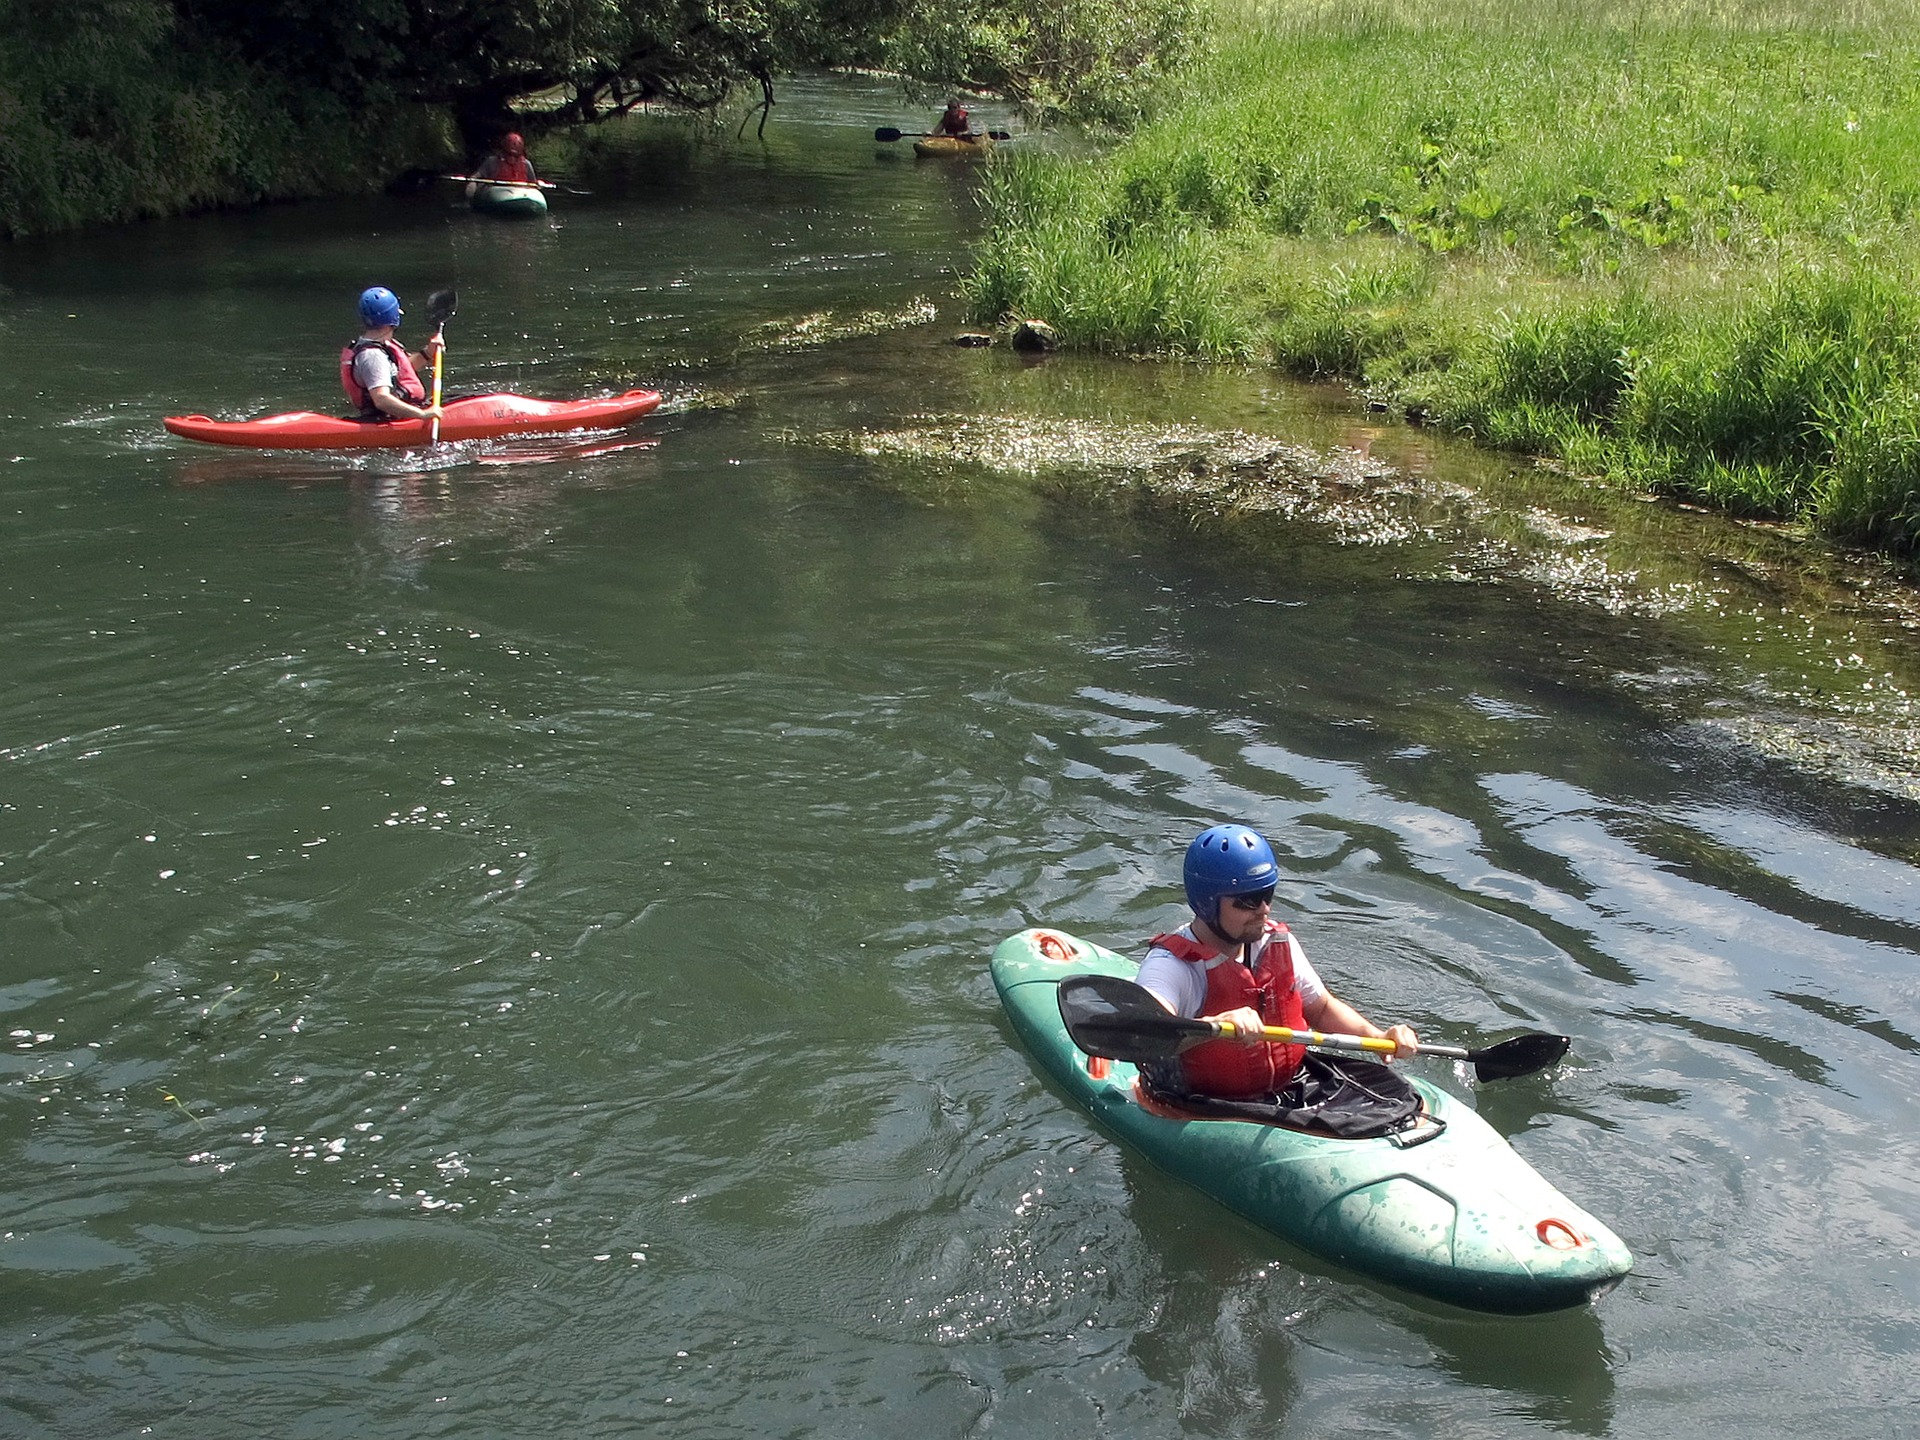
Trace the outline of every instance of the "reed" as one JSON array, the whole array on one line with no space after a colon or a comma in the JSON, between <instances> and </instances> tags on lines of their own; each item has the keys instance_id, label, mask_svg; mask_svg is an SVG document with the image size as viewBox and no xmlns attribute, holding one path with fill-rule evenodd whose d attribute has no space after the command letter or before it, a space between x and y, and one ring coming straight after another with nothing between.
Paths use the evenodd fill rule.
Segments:
<instances>
[{"instance_id":1,"label":"reed","mask_svg":"<svg viewBox=\"0 0 1920 1440\"><path fill-rule=\"evenodd\" d=\"M1908 38L1913 7L1888 0L1577 4L1512 0L1279 0L1224 15L1212 51L1160 100L1149 123L1095 159L1008 155L987 186L992 226L967 289L978 314L1041 314L1080 346L1249 360L1351 379L1390 403L1419 407L1489 443L1560 455L1595 473L1903 552L1920 548L1920 367L1913 289L1920 272L1920 43Z\"/></svg>"}]
</instances>

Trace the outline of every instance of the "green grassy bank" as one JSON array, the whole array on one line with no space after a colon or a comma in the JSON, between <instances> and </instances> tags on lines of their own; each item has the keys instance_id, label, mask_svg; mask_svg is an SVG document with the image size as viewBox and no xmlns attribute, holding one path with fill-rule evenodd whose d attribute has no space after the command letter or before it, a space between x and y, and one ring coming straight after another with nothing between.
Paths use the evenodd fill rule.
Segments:
<instances>
[{"instance_id":1,"label":"green grassy bank","mask_svg":"<svg viewBox=\"0 0 1920 1440\"><path fill-rule=\"evenodd\" d=\"M1161 95L1153 120L1099 159L1005 153L986 182L992 225L967 286L976 316L1037 315L1082 347L1264 363L1355 380L1376 396L1500 445L1559 455L1581 470L1910 555L1920 548L1920 10L1910 3L1483 0L1244 0L1257 9L1228 15L1212 53Z\"/></svg>"}]
</instances>

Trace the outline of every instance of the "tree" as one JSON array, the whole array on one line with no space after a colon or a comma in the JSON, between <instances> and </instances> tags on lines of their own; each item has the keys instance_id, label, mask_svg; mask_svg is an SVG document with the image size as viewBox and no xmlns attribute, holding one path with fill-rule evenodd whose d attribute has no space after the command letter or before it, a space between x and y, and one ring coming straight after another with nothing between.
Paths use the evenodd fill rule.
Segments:
<instances>
[{"instance_id":1,"label":"tree","mask_svg":"<svg viewBox=\"0 0 1920 1440\"><path fill-rule=\"evenodd\" d=\"M1003 94L1040 111L1124 120L1145 88L1183 55L1200 25L1202 0L346 0L0 0L0 233L16 234L345 188L427 158L444 159L448 118L471 153L510 128L535 131L601 120L649 103L714 110L745 86L770 111L780 75L818 66L886 67L929 86L959 85Z\"/></svg>"},{"instance_id":2,"label":"tree","mask_svg":"<svg viewBox=\"0 0 1920 1440\"><path fill-rule=\"evenodd\" d=\"M779 75L801 68L853 64L892 66L935 83L958 82L1060 110L1110 108L1114 92L1131 89L1183 51L1199 20L1198 0L786 0L355 0L175 0L183 24L236 46L246 60L296 73L306 84L339 91L351 102L400 100L448 109L471 149L520 124L516 103L541 96L535 128L588 123L656 101L696 110L718 107L746 82L770 105Z\"/></svg>"}]
</instances>

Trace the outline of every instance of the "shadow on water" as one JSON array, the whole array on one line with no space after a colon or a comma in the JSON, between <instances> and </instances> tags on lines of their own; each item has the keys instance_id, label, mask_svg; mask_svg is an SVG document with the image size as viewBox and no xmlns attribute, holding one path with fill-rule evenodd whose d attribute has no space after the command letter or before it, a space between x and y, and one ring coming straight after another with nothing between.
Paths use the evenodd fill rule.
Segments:
<instances>
[{"instance_id":1,"label":"shadow on water","mask_svg":"<svg viewBox=\"0 0 1920 1440\"><path fill-rule=\"evenodd\" d=\"M1120 1168L1133 1215L1161 1262L1166 1293L1152 1325L1136 1334L1130 1351L1145 1374L1182 1398L1182 1418L1210 1433L1370 1433L1392 1415L1425 1414L1409 1433L1440 1433L1442 1412L1473 1428L1471 1416L1515 1418L1568 1434L1605 1436L1615 1417L1615 1360L1595 1307L1519 1318L1480 1315L1414 1296L1329 1264L1234 1216L1131 1154L1120 1152Z\"/></svg>"},{"instance_id":2,"label":"shadow on water","mask_svg":"<svg viewBox=\"0 0 1920 1440\"><path fill-rule=\"evenodd\" d=\"M1562 1432L1603 1437L1612 1431L1615 1411L1614 1356L1606 1344L1600 1317L1589 1308L1526 1321L1452 1321L1435 1318L1416 1325L1434 1347L1433 1368L1477 1389L1506 1394L1510 1402L1501 1408Z\"/></svg>"},{"instance_id":3,"label":"shadow on water","mask_svg":"<svg viewBox=\"0 0 1920 1440\"><path fill-rule=\"evenodd\" d=\"M603 432L587 435L532 436L523 439L448 443L433 448L369 452L357 458L337 454L301 455L296 452L230 452L182 461L174 470L174 484L185 487L243 484L295 487L377 480L409 480L435 474L449 474L455 479L464 467L513 468L583 461L624 452L653 449L660 443L659 436Z\"/></svg>"},{"instance_id":4,"label":"shadow on water","mask_svg":"<svg viewBox=\"0 0 1920 1440\"><path fill-rule=\"evenodd\" d=\"M544 542L566 497L585 491L612 490L657 478L659 434L625 431L538 436L447 444L428 449L365 452L358 456L236 451L185 461L175 466L174 485L183 488L244 487L254 505L303 495L324 506L326 496L343 489L349 498L348 513L372 572L401 585L416 585L429 558L448 547L486 538L504 546L506 553L526 553Z\"/></svg>"}]
</instances>

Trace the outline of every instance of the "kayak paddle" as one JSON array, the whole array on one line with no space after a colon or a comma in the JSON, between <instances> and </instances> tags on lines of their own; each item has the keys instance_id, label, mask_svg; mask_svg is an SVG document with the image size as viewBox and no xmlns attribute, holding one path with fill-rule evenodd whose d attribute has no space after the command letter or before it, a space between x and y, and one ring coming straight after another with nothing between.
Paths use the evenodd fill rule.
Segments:
<instances>
[{"instance_id":1,"label":"kayak paddle","mask_svg":"<svg viewBox=\"0 0 1920 1440\"><path fill-rule=\"evenodd\" d=\"M592 192L549 181L537 179L525 181L502 181L485 177L462 175L444 175L439 178L450 181L481 184L502 185L530 185L537 188L555 190L573 195L590 196Z\"/></svg>"},{"instance_id":2,"label":"kayak paddle","mask_svg":"<svg viewBox=\"0 0 1920 1440\"><path fill-rule=\"evenodd\" d=\"M1231 1026L1219 1020L1183 1018L1170 1014L1153 994L1137 984L1115 976L1092 974L1063 978L1058 987L1058 1006L1071 1039L1087 1054L1136 1063L1170 1059L1192 1046L1231 1035ZM1472 1062L1479 1081L1518 1077L1543 1069L1563 1058L1572 1044L1568 1036L1530 1032L1479 1050L1423 1043L1419 1052ZM1388 1040L1266 1026L1261 1037L1269 1041L1389 1054L1397 1048Z\"/></svg>"},{"instance_id":3,"label":"kayak paddle","mask_svg":"<svg viewBox=\"0 0 1920 1440\"><path fill-rule=\"evenodd\" d=\"M894 142L906 138L937 138L941 132L905 132L893 127L882 127L875 130L874 137L877 142ZM977 132L965 137L954 136L949 138L959 138L977 139L981 133L996 141L1004 141L1013 138L1010 132L1003 130L989 130L984 132Z\"/></svg>"},{"instance_id":4,"label":"kayak paddle","mask_svg":"<svg viewBox=\"0 0 1920 1440\"><path fill-rule=\"evenodd\" d=\"M454 315L457 302L457 291L450 289L433 292L427 300L428 318L435 328L435 335L443 340L434 356L432 405L437 408L441 404L444 350L443 332L446 321ZM439 419L436 415L431 425L430 443L437 444L439 436Z\"/></svg>"}]
</instances>

